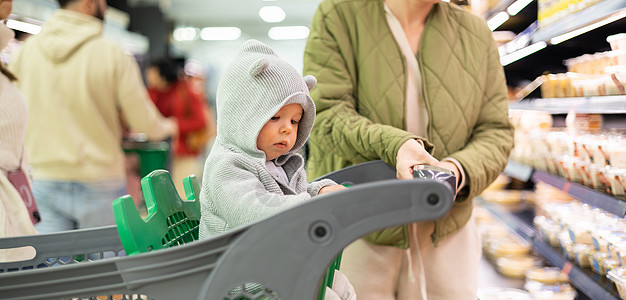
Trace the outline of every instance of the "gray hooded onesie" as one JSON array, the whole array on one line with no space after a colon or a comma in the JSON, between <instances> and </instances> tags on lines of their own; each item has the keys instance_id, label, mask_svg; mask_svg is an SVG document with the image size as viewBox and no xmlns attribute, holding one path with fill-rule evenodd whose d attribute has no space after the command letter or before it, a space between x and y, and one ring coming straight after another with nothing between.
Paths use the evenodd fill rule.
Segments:
<instances>
[{"instance_id":1,"label":"gray hooded onesie","mask_svg":"<svg viewBox=\"0 0 626 300\"><path fill-rule=\"evenodd\" d=\"M232 229L250 224L308 200L315 196L323 186L336 184L329 179L307 184L303 157L295 152L303 146L309 135L315 119L315 105L309 94L316 82L313 76L302 77L295 68L278 57L270 47L256 40L249 40L244 43L235 58L225 70L217 90L217 138L205 164L202 188L200 198L202 215L199 233L201 238L211 237ZM266 166L265 153L257 148L256 141L261 128L283 105L297 103L303 107L303 115L299 123L297 138L294 146L288 153L277 158L270 162L283 169L287 176L288 182L283 181L275 172L270 172Z\"/></svg>"}]
</instances>

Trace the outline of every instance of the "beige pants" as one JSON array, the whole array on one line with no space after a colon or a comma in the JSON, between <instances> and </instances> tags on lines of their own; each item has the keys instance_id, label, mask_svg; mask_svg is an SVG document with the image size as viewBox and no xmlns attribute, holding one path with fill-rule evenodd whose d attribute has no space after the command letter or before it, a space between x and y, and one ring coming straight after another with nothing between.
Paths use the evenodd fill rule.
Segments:
<instances>
[{"instance_id":1,"label":"beige pants","mask_svg":"<svg viewBox=\"0 0 626 300\"><path fill-rule=\"evenodd\" d=\"M183 199L187 199L185 196L185 192L183 186L183 179L188 176L194 174L199 178L199 172L201 172L201 168L199 160L197 156L174 156L172 164L172 178L174 182L176 188L182 200Z\"/></svg>"},{"instance_id":2,"label":"beige pants","mask_svg":"<svg viewBox=\"0 0 626 300\"><path fill-rule=\"evenodd\" d=\"M477 282L478 270L481 254L480 238L472 218L468 223L458 231L442 240L436 248L430 240L429 235L433 228L433 222L426 222L414 223L409 226L410 247L407 251L393 247L375 245L360 239L351 244L344 249L340 269L348 278L355 289L359 300L406 300L410 299L429 300L471 300L477 300Z\"/></svg>"}]
</instances>

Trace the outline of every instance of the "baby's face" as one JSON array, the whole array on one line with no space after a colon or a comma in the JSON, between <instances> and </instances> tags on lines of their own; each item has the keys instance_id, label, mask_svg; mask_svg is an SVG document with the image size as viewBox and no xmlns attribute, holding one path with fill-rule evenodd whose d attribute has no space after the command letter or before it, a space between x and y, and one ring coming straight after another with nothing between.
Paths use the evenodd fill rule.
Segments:
<instances>
[{"instance_id":1,"label":"baby's face","mask_svg":"<svg viewBox=\"0 0 626 300\"><path fill-rule=\"evenodd\" d=\"M303 109L299 104L293 103L284 106L269 120L265 124L260 131L257 138L257 148L265 153L267 162L289 152L294 145L296 141L298 130L298 126L303 114Z\"/></svg>"}]
</instances>

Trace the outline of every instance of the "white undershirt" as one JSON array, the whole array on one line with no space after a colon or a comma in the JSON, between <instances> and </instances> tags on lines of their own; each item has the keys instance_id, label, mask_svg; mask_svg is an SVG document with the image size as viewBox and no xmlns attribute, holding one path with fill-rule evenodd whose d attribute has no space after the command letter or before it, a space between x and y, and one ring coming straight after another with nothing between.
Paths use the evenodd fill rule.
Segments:
<instances>
[{"instance_id":1,"label":"white undershirt","mask_svg":"<svg viewBox=\"0 0 626 300\"><path fill-rule=\"evenodd\" d=\"M427 128L429 119L423 98L421 79L417 57L415 56L403 29L399 21L391 11L387 4L384 4L387 21L394 36L406 60L408 75L407 81L406 110L406 130L420 137L428 139L426 127Z\"/></svg>"},{"instance_id":2,"label":"white undershirt","mask_svg":"<svg viewBox=\"0 0 626 300\"><path fill-rule=\"evenodd\" d=\"M386 3L384 3L385 15L390 28L405 58L407 66L407 70L406 113L406 130L411 133L423 138L428 139L427 132L427 128L429 120L427 111L423 97L422 88L422 80L416 55L414 55L405 33L399 21ZM453 158L446 158L442 160L454 163L459 170L459 183L457 188L457 192L465 186L465 172L460 162Z\"/></svg>"}]
</instances>

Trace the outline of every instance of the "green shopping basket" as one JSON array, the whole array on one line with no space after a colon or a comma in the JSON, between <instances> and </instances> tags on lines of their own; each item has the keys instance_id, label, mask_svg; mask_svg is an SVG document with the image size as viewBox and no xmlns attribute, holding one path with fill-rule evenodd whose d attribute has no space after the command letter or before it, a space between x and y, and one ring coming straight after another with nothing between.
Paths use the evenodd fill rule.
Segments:
<instances>
[{"instance_id":1,"label":"green shopping basket","mask_svg":"<svg viewBox=\"0 0 626 300\"><path fill-rule=\"evenodd\" d=\"M181 199L178 194L168 171L164 170L156 170L151 172L140 181L148 213L144 219L140 216L132 197L127 195L114 200L113 209L121 242L128 256L176 246L192 242L198 240L199 225L201 214L199 200L199 193L200 189L195 175L188 176L183 181L186 199ZM339 268L341 253L331 264L323 279L318 295L318 299L324 299L326 286L332 287L334 271Z\"/></svg>"}]
</instances>

